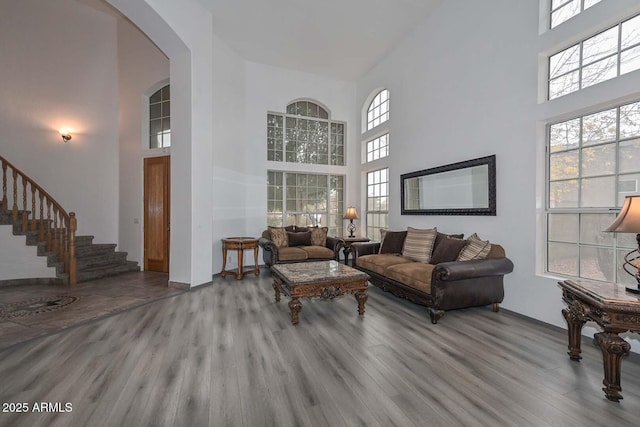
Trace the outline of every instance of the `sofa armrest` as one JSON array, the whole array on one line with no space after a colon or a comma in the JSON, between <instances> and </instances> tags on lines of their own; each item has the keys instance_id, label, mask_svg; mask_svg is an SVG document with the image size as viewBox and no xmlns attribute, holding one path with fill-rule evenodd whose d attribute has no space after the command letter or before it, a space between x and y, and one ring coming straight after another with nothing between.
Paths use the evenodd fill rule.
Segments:
<instances>
[{"instance_id":1,"label":"sofa armrest","mask_svg":"<svg viewBox=\"0 0 640 427\"><path fill-rule=\"evenodd\" d=\"M270 267L272 265L278 263L278 254L279 256L278 248L273 241L265 238L261 237L258 242L259 246L263 249L263 259L266 265Z\"/></svg>"},{"instance_id":2,"label":"sofa armrest","mask_svg":"<svg viewBox=\"0 0 640 427\"><path fill-rule=\"evenodd\" d=\"M334 254L334 260L339 260L339 256L340 250L341 250L345 247L345 243L344 240L337 237L333 237L327 236L326 243L325 247L326 246L327 248L332 250Z\"/></svg>"},{"instance_id":3,"label":"sofa armrest","mask_svg":"<svg viewBox=\"0 0 640 427\"><path fill-rule=\"evenodd\" d=\"M433 277L441 281L455 281L479 277L496 276L501 276L513 272L513 265L512 261L506 258L489 258L477 260L447 262L436 265L433 272Z\"/></svg>"},{"instance_id":4,"label":"sofa armrest","mask_svg":"<svg viewBox=\"0 0 640 427\"><path fill-rule=\"evenodd\" d=\"M380 248L380 242L355 242L350 245L353 259L353 266L357 265L356 261L359 256L369 255L378 253Z\"/></svg>"}]
</instances>

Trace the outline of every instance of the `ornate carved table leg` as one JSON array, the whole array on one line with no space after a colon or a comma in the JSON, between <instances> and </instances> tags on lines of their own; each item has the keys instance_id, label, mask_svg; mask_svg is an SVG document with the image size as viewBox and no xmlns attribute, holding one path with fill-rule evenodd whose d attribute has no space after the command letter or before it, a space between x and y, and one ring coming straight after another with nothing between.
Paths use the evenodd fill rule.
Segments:
<instances>
[{"instance_id":1,"label":"ornate carved table leg","mask_svg":"<svg viewBox=\"0 0 640 427\"><path fill-rule=\"evenodd\" d=\"M237 249L237 255L238 271L236 275L236 279L238 280L242 279L244 274L243 271L243 251L242 247L241 247Z\"/></svg>"},{"instance_id":2,"label":"ornate carved table leg","mask_svg":"<svg viewBox=\"0 0 640 427\"><path fill-rule=\"evenodd\" d=\"M355 297L358 303L358 312L360 316L364 315L365 309L365 302L367 301L368 297L366 291L359 291L355 293Z\"/></svg>"},{"instance_id":3,"label":"ornate carved table leg","mask_svg":"<svg viewBox=\"0 0 640 427\"><path fill-rule=\"evenodd\" d=\"M584 314L584 308L577 302L575 302L566 309L562 309L562 313L568 324L568 336L569 342L568 346L569 350L568 354L569 354L571 360L578 361L582 358L580 354L581 352L581 332L582 328L586 322L586 318Z\"/></svg>"},{"instance_id":4,"label":"ornate carved table leg","mask_svg":"<svg viewBox=\"0 0 640 427\"><path fill-rule=\"evenodd\" d=\"M602 389L605 393L607 399L616 402L622 399L620 382L622 357L629 355L630 345L615 333L605 332L601 332L594 335L596 344L601 348L603 356L604 368L604 376L603 385L606 386Z\"/></svg>"},{"instance_id":5,"label":"ornate carved table leg","mask_svg":"<svg viewBox=\"0 0 640 427\"><path fill-rule=\"evenodd\" d=\"M275 292L275 301L278 302L280 301L280 288L277 282L275 280L272 282L272 286Z\"/></svg>"},{"instance_id":6,"label":"ornate carved table leg","mask_svg":"<svg viewBox=\"0 0 640 427\"><path fill-rule=\"evenodd\" d=\"M295 325L299 323L299 314L302 308L302 304L300 302L298 297L292 297L288 304L291 311L292 323L293 324Z\"/></svg>"}]
</instances>

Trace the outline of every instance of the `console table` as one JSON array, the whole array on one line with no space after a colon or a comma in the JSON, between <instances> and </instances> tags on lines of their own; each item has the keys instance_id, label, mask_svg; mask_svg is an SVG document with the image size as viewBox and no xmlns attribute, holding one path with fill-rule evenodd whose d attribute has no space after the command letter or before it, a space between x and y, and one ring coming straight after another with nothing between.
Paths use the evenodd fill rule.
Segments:
<instances>
[{"instance_id":1,"label":"console table","mask_svg":"<svg viewBox=\"0 0 640 427\"><path fill-rule=\"evenodd\" d=\"M563 302L567 305L567 309L563 309L562 313L568 324L569 355L571 360L577 361L581 360L581 331L586 321L592 320L605 330L594 334L594 342L602 350L604 369L603 390L607 399L618 402L622 398L620 381L622 358L628 355L631 346L618 335L627 331L640 332L640 296L626 291L624 285L611 283L583 280L566 280L559 283L563 293Z\"/></svg>"},{"instance_id":2,"label":"console table","mask_svg":"<svg viewBox=\"0 0 640 427\"><path fill-rule=\"evenodd\" d=\"M254 273L257 277L259 275L258 252L258 239L250 237L231 237L222 239L223 265L221 273L220 273L223 278L227 275L232 274L236 275L236 279L239 280L243 278L244 274ZM238 258L238 267L237 272L230 270L226 270L227 250L236 250ZM243 254L244 250L249 250L253 248L254 254L254 269L246 271L243 270Z\"/></svg>"}]
</instances>

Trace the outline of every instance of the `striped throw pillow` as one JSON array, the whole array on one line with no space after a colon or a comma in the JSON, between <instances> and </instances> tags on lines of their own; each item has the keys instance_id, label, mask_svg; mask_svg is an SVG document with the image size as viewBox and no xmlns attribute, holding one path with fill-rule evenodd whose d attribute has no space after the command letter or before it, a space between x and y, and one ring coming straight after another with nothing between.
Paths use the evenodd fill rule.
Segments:
<instances>
[{"instance_id":1,"label":"striped throw pillow","mask_svg":"<svg viewBox=\"0 0 640 427\"><path fill-rule=\"evenodd\" d=\"M437 234L437 229L415 229L411 227L407 227L407 233L402 251L403 256L414 261L429 263Z\"/></svg>"},{"instance_id":2,"label":"striped throw pillow","mask_svg":"<svg viewBox=\"0 0 640 427\"><path fill-rule=\"evenodd\" d=\"M486 258L490 251L491 245L489 241L482 241L475 233L467 239L467 243L458 256L457 261L465 261L477 259L482 259Z\"/></svg>"}]
</instances>

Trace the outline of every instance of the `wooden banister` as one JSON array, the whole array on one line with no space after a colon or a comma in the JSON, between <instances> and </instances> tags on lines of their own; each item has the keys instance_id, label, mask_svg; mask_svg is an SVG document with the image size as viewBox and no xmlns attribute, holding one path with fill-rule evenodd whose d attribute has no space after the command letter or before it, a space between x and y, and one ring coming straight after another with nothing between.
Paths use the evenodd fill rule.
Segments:
<instances>
[{"instance_id":1,"label":"wooden banister","mask_svg":"<svg viewBox=\"0 0 640 427\"><path fill-rule=\"evenodd\" d=\"M39 185L3 157L0 156L2 167L2 193L1 206L4 211L8 211L7 169L11 172L13 194L13 204L11 209L14 226L21 222L21 232L38 231L38 240L46 242L46 251L55 252L63 263L71 285L77 284L77 264L75 252L75 235L77 228L77 220L74 212L69 213ZM22 186L22 206L19 202L18 183ZM31 192L31 204L29 207L28 188ZM43 218L45 210L47 218ZM35 219L39 212L39 220ZM27 217L32 214L31 220Z\"/></svg>"}]
</instances>

